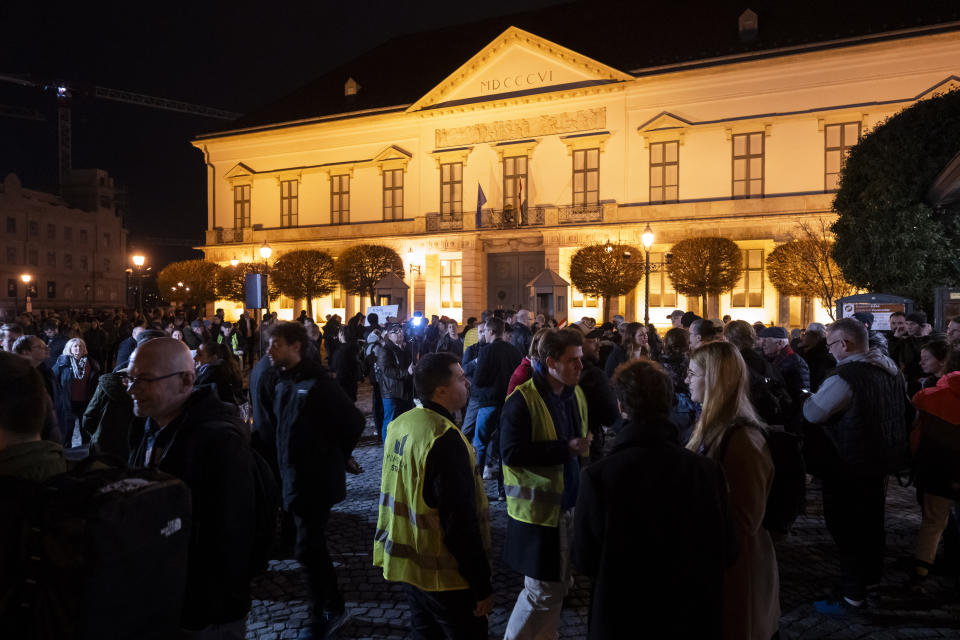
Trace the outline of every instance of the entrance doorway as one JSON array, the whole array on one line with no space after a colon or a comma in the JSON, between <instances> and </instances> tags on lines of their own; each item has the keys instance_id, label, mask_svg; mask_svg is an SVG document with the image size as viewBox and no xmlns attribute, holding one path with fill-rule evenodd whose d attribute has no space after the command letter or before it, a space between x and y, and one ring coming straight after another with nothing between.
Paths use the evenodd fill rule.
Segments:
<instances>
[{"instance_id":1,"label":"entrance doorway","mask_svg":"<svg viewBox=\"0 0 960 640\"><path fill-rule=\"evenodd\" d=\"M488 254L487 273L488 288L487 309L511 309L516 310L523 308L531 309L532 301L525 285L544 270L545 258L544 252L524 252L520 253L508 253Z\"/></svg>"}]
</instances>

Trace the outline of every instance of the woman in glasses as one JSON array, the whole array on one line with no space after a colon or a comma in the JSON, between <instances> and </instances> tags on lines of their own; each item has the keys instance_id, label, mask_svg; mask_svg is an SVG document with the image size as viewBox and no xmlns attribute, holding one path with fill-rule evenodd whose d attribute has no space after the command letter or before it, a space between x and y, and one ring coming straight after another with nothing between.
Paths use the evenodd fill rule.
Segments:
<instances>
[{"instance_id":1,"label":"woman in glasses","mask_svg":"<svg viewBox=\"0 0 960 640\"><path fill-rule=\"evenodd\" d=\"M778 568L772 539L762 524L768 496L773 482L774 466L760 421L749 399L749 377L746 365L736 346L728 342L715 341L704 344L692 353L686 380L693 400L702 403L702 411L687 447L718 462L727 480L729 502L739 546L738 560L726 571L724 582L724 637L757 640L770 640L777 632L780 613Z\"/></svg>"}]
</instances>

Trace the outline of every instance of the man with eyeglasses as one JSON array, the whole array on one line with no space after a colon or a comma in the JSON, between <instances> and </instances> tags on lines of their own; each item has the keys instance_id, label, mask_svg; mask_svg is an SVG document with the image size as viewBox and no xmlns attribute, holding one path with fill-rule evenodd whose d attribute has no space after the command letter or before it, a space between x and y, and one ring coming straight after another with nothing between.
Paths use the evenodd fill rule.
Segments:
<instances>
[{"instance_id":1,"label":"man with eyeglasses","mask_svg":"<svg viewBox=\"0 0 960 640\"><path fill-rule=\"evenodd\" d=\"M11 348L13 353L27 359L38 372L43 380L50 402L42 434L44 440L62 441L61 433L58 427L56 414L53 410L56 405L60 391L59 386L55 379L52 369L46 364L49 356L49 349L42 339L33 335L21 335L13 344Z\"/></svg>"},{"instance_id":2,"label":"man with eyeglasses","mask_svg":"<svg viewBox=\"0 0 960 640\"><path fill-rule=\"evenodd\" d=\"M838 364L834 374L826 377L819 390L803 404L803 415L810 424L822 425L827 444L822 472L824 520L840 552L842 584L834 599L818 601L814 605L819 612L834 615L846 615L862 607L866 601L868 585L878 585L882 576L885 545L884 517L887 475L901 467L908 453L906 421L907 400L905 383L896 365L889 357L868 348L867 328L856 318L843 318L829 327L826 345Z\"/></svg>"},{"instance_id":3,"label":"man with eyeglasses","mask_svg":"<svg viewBox=\"0 0 960 640\"><path fill-rule=\"evenodd\" d=\"M133 400L135 415L146 418L144 435L131 458L131 466L157 468L182 480L191 488L193 501L193 526L181 623L187 638L208 638L241 639L245 637L245 620L250 608L249 569L255 526L255 498L249 437L234 408L220 401L211 387L194 388L195 374L190 351L184 343L165 337L147 341L138 346L124 375L127 391Z\"/></svg>"}]
</instances>

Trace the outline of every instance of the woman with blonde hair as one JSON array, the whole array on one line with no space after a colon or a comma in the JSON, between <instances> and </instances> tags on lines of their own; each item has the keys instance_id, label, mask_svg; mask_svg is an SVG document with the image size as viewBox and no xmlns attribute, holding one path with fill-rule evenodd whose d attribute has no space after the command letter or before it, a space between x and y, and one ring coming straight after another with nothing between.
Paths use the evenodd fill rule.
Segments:
<instances>
[{"instance_id":1,"label":"woman with blonde hair","mask_svg":"<svg viewBox=\"0 0 960 640\"><path fill-rule=\"evenodd\" d=\"M762 524L768 496L772 486L774 471L773 463L761 423L749 399L749 377L746 365L737 348L729 342L709 342L692 353L686 380L693 400L702 403L702 412L687 447L716 461L724 471L728 487L728 496L739 544L739 554L735 563L727 569L724 580L724 638L768 640L777 632L780 613L779 598L779 579L775 551L771 537Z\"/></svg>"},{"instance_id":2,"label":"woman with blonde hair","mask_svg":"<svg viewBox=\"0 0 960 640\"><path fill-rule=\"evenodd\" d=\"M650 353L647 330L646 326L638 322L625 323L621 328L622 340L620 345L615 346L606 361L604 368L608 378L613 376L614 371L622 364L643 357L649 357Z\"/></svg>"},{"instance_id":3,"label":"woman with blonde hair","mask_svg":"<svg viewBox=\"0 0 960 640\"><path fill-rule=\"evenodd\" d=\"M82 338L72 338L66 343L61 355L59 355L53 369L54 376L60 385L56 410L64 447L71 447L73 434L78 419L82 420L84 412L96 388L100 370L96 361L88 356L86 344ZM81 439L84 445L89 442L90 435L81 431Z\"/></svg>"}]
</instances>

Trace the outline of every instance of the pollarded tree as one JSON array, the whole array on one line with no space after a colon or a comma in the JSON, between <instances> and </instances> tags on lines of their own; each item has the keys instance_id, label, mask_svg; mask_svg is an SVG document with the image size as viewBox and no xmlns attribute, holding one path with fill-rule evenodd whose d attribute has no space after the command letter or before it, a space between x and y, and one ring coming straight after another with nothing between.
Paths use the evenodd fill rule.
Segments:
<instances>
[{"instance_id":1,"label":"pollarded tree","mask_svg":"<svg viewBox=\"0 0 960 640\"><path fill-rule=\"evenodd\" d=\"M834 207L839 216L832 228L836 238L833 255L848 282L870 291L909 296L925 307L930 303L933 287L960 283L960 216L948 209L934 209L925 200L930 186L960 148L960 91L956 90L919 102L889 118L864 137L852 149L843 169Z\"/></svg>"},{"instance_id":2,"label":"pollarded tree","mask_svg":"<svg viewBox=\"0 0 960 640\"><path fill-rule=\"evenodd\" d=\"M293 299L306 299L307 308L312 310L312 302L314 298L325 296L334 291L337 285L334 261L327 252L316 250L296 250L282 255L273 266L271 275L280 292Z\"/></svg>"},{"instance_id":3,"label":"pollarded tree","mask_svg":"<svg viewBox=\"0 0 960 640\"><path fill-rule=\"evenodd\" d=\"M348 248L338 257L335 267L336 277L346 292L356 295L368 295L371 304L376 304L375 297L375 286L385 274L391 270L403 280L405 273L405 268L401 258L394 250L384 246L369 244L362 244Z\"/></svg>"},{"instance_id":4,"label":"pollarded tree","mask_svg":"<svg viewBox=\"0 0 960 640\"><path fill-rule=\"evenodd\" d=\"M643 255L633 247L628 245L606 243L587 246L580 249L572 256L570 266L570 281L582 294L603 297L603 319L607 322L610 312L610 299L615 296L625 295L636 287L644 273L644 262L636 256Z\"/></svg>"},{"instance_id":5,"label":"pollarded tree","mask_svg":"<svg viewBox=\"0 0 960 640\"><path fill-rule=\"evenodd\" d=\"M220 267L216 263L203 260L188 260L171 263L159 271L157 278L158 287L163 298L172 302L205 304L217 300L216 282Z\"/></svg>"},{"instance_id":6,"label":"pollarded tree","mask_svg":"<svg viewBox=\"0 0 960 640\"><path fill-rule=\"evenodd\" d=\"M802 222L796 235L789 241L779 246L768 255L766 262L769 278L774 287L783 295L813 297L819 299L831 319L835 320L834 310L837 299L856 293L857 289L846 281L832 256L833 244L825 221L821 218L815 226Z\"/></svg>"},{"instance_id":7,"label":"pollarded tree","mask_svg":"<svg viewBox=\"0 0 960 640\"><path fill-rule=\"evenodd\" d=\"M220 267L217 278L217 295L221 299L244 303L246 299L246 275L256 273L263 274L268 272L268 267L263 263L241 263L235 266ZM269 292L270 300L276 300L281 294L272 277L268 277ZM271 271L270 276L274 276Z\"/></svg>"},{"instance_id":8,"label":"pollarded tree","mask_svg":"<svg viewBox=\"0 0 960 640\"><path fill-rule=\"evenodd\" d=\"M666 268L676 290L683 295L701 297L703 312L706 316L708 294L718 295L734 289L743 272L743 259L741 249L731 240L721 237L698 237L681 240L671 248L672 257Z\"/></svg>"}]
</instances>

